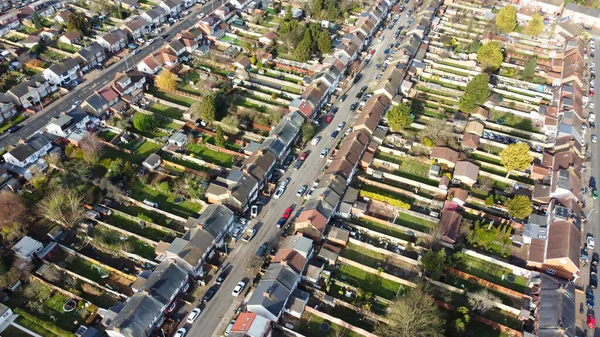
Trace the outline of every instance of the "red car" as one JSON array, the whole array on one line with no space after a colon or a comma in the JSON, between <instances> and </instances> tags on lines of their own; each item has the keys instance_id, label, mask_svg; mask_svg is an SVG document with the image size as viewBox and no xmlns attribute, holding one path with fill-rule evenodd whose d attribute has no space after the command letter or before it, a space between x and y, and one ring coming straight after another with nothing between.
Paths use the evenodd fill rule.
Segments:
<instances>
[{"instance_id":1,"label":"red car","mask_svg":"<svg viewBox=\"0 0 600 337\"><path fill-rule=\"evenodd\" d=\"M300 161L305 161L306 159L309 154L309 153L310 152L306 151L302 153L301 154L299 158Z\"/></svg>"},{"instance_id":2,"label":"red car","mask_svg":"<svg viewBox=\"0 0 600 337\"><path fill-rule=\"evenodd\" d=\"M292 210L292 208L291 207L287 207L282 216L282 218L287 220L287 218L288 220L291 214Z\"/></svg>"},{"instance_id":3,"label":"red car","mask_svg":"<svg viewBox=\"0 0 600 337\"><path fill-rule=\"evenodd\" d=\"M589 328L594 329L596 328L596 320L593 314L589 313L588 312L587 319L587 324Z\"/></svg>"},{"instance_id":4,"label":"red car","mask_svg":"<svg viewBox=\"0 0 600 337\"><path fill-rule=\"evenodd\" d=\"M589 94L592 98L594 96L594 92L595 91L591 90L590 89Z\"/></svg>"},{"instance_id":5,"label":"red car","mask_svg":"<svg viewBox=\"0 0 600 337\"><path fill-rule=\"evenodd\" d=\"M325 121L326 123L330 123L332 121L333 117L331 115L327 115Z\"/></svg>"}]
</instances>

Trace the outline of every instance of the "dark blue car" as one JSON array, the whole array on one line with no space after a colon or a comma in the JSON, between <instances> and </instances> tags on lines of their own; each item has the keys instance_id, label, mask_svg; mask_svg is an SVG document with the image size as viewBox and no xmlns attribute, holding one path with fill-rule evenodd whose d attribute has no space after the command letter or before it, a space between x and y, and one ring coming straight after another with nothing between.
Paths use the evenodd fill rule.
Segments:
<instances>
[{"instance_id":1,"label":"dark blue car","mask_svg":"<svg viewBox=\"0 0 600 337\"><path fill-rule=\"evenodd\" d=\"M596 182L595 177L591 177L589 183L590 190L591 189L595 189L596 187Z\"/></svg>"},{"instance_id":2,"label":"dark blue car","mask_svg":"<svg viewBox=\"0 0 600 337\"><path fill-rule=\"evenodd\" d=\"M286 220L285 218L280 218L278 222L277 223L277 228L280 228L285 224Z\"/></svg>"}]
</instances>

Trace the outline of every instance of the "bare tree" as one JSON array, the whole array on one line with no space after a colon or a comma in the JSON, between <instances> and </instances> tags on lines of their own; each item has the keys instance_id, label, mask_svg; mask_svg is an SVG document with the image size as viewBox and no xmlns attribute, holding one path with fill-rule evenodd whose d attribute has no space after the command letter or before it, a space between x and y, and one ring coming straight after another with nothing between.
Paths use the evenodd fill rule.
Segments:
<instances>
[{"instance_id":1,"label":"bare tree","mask_svg":"<svg viewBox=\"0 0 600 337\"><path fill-rule=\"evenodd\" d=\"M87 162L91 164L95 164L99 161L102 151L104 147L104 144L100 138L96 133L88 133L80 142L80 147L83 152L83 157Z\"/></svg>"},{"instance_id":2,"label":"bare tree","mask_svg":"<svg viewBox=\"0 0 600 337\"><path fill-rule=\"evenodd\" d=\"M39 210L40 214L48 219L55 221L68 227L72 227L80 220L84 217L85 211L82 204L83 202L83 197L78 193L72 190L66 189L58 189L46 196L39 204Z\"/></svg>"},{"instance_id":3,"label":"bare tree","mask_svg":"<svg viewBox=\"0 0 600 337\"><path fill-rule=\"evenodd\" d=\"M382 337L443 337L443 327L444 323L441 312L428 293L426 288L420 285L416 288L409 291L405 297L400 297L389 306L387 317L389 324L379 323L375 329L375 334Z\"/></svg>"},{"instance_id":4,"label":"bare tree","mask_svg":"<svg viewBox=\"0 0 600 337\"><path fill-rule=\"evenodd\" d=\"M469 304L473 307L473 310L482 313L494 307L495 302L500 302L499 298L491 293L487 289L483 289L476 292L470 294L468 300Z\"/></svg>"},{"instance_id":5,"label":"bare tree","mask_svg":"<svg viewBox=\"0 0 600 337\"><path fill-rule=\"evenodd\" d=\"M361 62L358 60L354 60L356 61L352 62L350 69L352 74L357 74L361 69Z\"/></svg>"},{"instance_id":6,"label":"bare tree","mask_svg":"<svg viewBox=\"0 0 600 337\"><path fill-rule=\"evenodd\" d=\"M454 135L451 127L445 119L432 119L426 122L426 127L420 131L421 137L425 137L431 139L435 143L442 142L447 144Z\"/></svg>"},{"instance_id":7,"label":"bare tree","mask_svg":"<svg viewBox=\"0 0 600 337\"><path fill-rule=\"evenodd\" d=\"M28 209L23 198L18 194L8 191L2 191L0 194L0 228L4 228L13 224L17 223L21 226L23 222L27 217L28 213Z\"/></svg>"},{"instance_id":8,"label":"bare tree","mask_svg":"<svg viewBox=\"0 0 600 337\"><path fill-rule=\"evenodd\" d=\"M45 159L49 166L50 170L52 170L55 168L59 167L59 166L61 162L61 158L56 153L52 153L45 158Z\"/></svg>"},{"instance_id":9,"label":"bare tree","mask_svg":"<svg viewBox=\"0 0 600 337\"><path fill-rule=\"evenodd\" d=\"M42 276L49 281L53 283L59 280L64 277L64 273L60 270L54 266L50 265L47 265L47 268L43 271Z\"/></svg>"}]
</instances>

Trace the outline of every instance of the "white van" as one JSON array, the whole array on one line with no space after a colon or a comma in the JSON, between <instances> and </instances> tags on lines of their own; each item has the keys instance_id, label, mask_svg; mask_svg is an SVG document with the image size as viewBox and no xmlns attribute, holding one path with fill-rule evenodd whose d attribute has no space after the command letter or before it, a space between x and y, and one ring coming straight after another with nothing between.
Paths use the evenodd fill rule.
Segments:
<instances>
[{"instance_id":1,"label":"white van","mask_svg":"<svg viewBox=\"0 0 600 337\"><path fill-rule=\"evenodd\" d=\"M228 336L232 329L235 322L235 320L232 320L229 324L224 333L225 336Z\"/></svg>"},{"instance_id":2,"label":"white van","mask_svg":"<svg viewBox=\"0 0 600 337\"><path fill-rule=\"evenodd\" d=\"M156 208L160 207L158 205L158 203L148 199L144 199L143 202L144 204L152 207Z\"/></svg>"}]
</instances>

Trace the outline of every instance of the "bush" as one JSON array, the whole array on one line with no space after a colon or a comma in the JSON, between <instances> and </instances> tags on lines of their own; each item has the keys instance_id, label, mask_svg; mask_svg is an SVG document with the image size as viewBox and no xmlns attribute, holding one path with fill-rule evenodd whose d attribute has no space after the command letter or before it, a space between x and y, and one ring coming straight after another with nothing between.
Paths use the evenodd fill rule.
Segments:
<instances>
[{"instance_id":1,"label":"bush","mask_svg":"<svg viewBox=\"0 0 600 337\"><path fill-rule=\"evenodd\" d=\"M362 190L361 190L360 194L364 197L379 201L384 202L390 205L404 209L409 210L411 206L407 203L402 201L375 193Z\"/></svg>"},{"instance_id":2,"label":"bush","mask_svg":"<svg viewBox=\"0 0 600 337\"><path fill-rule=\"evenodd\" d=\"M153 223L153 219L146 215L142 213L140 213L136 216L141 220L149 223Z\"/></svg>"}]
</instances>

